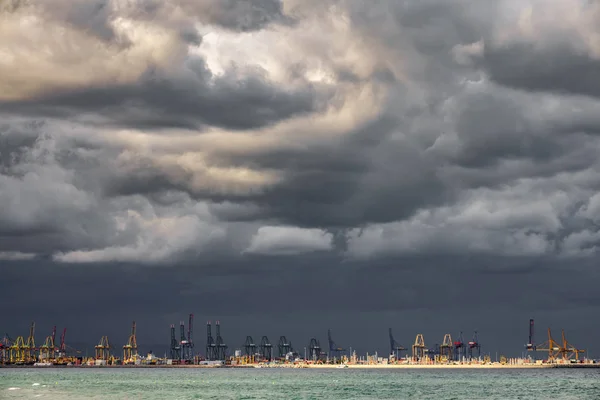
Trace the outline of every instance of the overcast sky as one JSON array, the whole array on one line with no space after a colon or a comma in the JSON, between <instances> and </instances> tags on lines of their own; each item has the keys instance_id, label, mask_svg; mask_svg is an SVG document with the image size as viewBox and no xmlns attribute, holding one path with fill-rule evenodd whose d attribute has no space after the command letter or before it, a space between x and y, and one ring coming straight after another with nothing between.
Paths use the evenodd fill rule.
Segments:
<instances>
[{"instance_id":1,"label":"overcast sky","mask_svg":"<svg viewBox=\"0 0 600 400\"><path fill-rule=\"evenodd\" d=\"M469 337L478 329L484 352L520 355L527 338L528 318L536 318L539 343L550 325L558 338L564 326L569 340L600 358L600 348L593 348L600 330L597 255L600 243L600 2L588 0L0 0L0 329L13 337L26 334L30 320L37 321L39 342L55 325L67 327L70 343L95 343L105 333L118 347L126 342L132 319L138 321L139 343L146 348L168 345L169 325L196 314L196 346L202 350L206 320L221 320L223 337L232 349L241 347L246 335L267 336L275 343L284 334L301 350L313 335L326 347L328 327L339 345L365 351L388 353L387 329L392 326L397 341L409 348L417 333L424 333L426 344L441 343L444 333Z\"/></svg>"}]
</instances>

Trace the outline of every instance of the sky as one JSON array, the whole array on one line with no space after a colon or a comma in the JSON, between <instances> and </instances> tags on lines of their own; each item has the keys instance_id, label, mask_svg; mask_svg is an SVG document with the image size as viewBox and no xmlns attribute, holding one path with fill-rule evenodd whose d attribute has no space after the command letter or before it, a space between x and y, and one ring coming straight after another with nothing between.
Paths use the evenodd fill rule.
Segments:
<instances>
[{"instance_id":1,"label":"sky","mask_svg":"<svg viewBox=\"0 0 600 400\"><path fill-rule=\"evenodd\" d=\"M266 334L274 344L284 334L299 351L315 336L326 348L328 327L339 346L383 354L389 351L388 327L403 346L410 347L417 333L424 333L426 346L441 342L445 332L470 338L477 329L484 353L519 356L527 340L528 319L536 319L538 343L549 326L558 338L563 327L571 343L600 358L600 348L594 347L600 327L597 260L600 241L600 1L584 0L2 0L0 8L0 326L9 336L27 335L29 322L36 321L38 342L55 326L68 328L67 343L83 349L107 334L116 347L126 343L132 319L136 321L141 349L163 351L169 344L169 325L195 314L195 342L202 354L206 321L219 321L229 349L240 348L249 334L257 341Z\"/></svg>"}]
</instances>

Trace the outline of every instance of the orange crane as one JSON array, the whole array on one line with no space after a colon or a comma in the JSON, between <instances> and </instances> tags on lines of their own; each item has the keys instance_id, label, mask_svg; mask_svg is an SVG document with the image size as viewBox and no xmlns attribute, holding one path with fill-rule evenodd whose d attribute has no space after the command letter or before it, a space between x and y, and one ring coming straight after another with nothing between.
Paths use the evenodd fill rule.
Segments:
<instances>
[{"instance_id":1,"label":"orange crane","mask_svg":"<svg viewBox=\"0 0 600 400\"><path fill-rule=\"evenodd\" d=\"M564 361L568 361L573 359L578 360L581 353L585 353L585 350L579 349L569 343L566 339L564 330L561 331L561 341L560 343L553 339L550 328L548 328L548 341L536 347L536 351L544 351L548 352L548 362L554 362L560 359Z\"/></svg>"}]
</instances>

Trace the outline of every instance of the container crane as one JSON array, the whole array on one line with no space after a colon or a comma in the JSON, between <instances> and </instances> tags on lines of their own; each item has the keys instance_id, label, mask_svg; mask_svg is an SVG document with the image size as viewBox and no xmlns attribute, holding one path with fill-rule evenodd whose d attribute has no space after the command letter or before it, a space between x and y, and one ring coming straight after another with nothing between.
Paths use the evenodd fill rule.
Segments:
<instances>
[{"instance_id":1,"label":"container crane","mask_svg":"<svg viewBox=\"0 0 600 400\"><path fill-rule=\"evenodd\" d=\"M5 364L10 363L10 349L13 344L13 340L9 337L9 335L5 333L4 337L0 340L0 363Z\"/></svg>"},{"instance_id":2,"label":"container crane","mask_svg":"<svg viewBox=\"0 0 600 400\"><path fill-rule=\"evenodd\" d=\"M178 341L177 341L175 333L175 325L171 323L170 328L170 337L171 335L170 344L170 358L173 360L179 361L181 358L181 348Z\"/></svg>"},{"instance_id":3,"label":"container crane","mask_svg":"<svg viewBox=\"0 0 600 400\"><path fill-rule=\"evenodd\" d=\"M35 354L36 350L35 339L35 322L31 322L29 335L25 344L24 352L25 358L25 364L31 364L35 363L36 359L36 355Z\"/></svg>"},{"instance_id":4,"label":"container crane","mask_svg":"<svg viewBox=\"0 0 600 400\"><path fill-rule=\"evenodd\" d=\"M316 338L312 338L310 339L309 348L309 358L315 362L321 359L321 347L319 342Z\"/></svg>"},{"instance_id":5,"label":"container crane","mask_svg":"<svg viewBox=\"0 0 600 400\"><path fill-rule=\"evenodd\" d=\"M461 331L457 340L454 341L454 360L461 361L465 358L466 358L466 347L463 338L463 332Z\"/></svg>"},{"instance_id":6,"label":"container crane","mask_svg":"<svg viewBox=\"0 0 600 400\"><path fill-rule=\"evenodd\" d=\"M424 359L425 358L425 354L427 351L427 349L425 345L424 338L423 334L417 334L414 344L412 346L412 357L414 361L419 361Z\"/></svg>"},{"instance_id":7,"label":"container crane","mask_svg":"<svg viewBox=\"0 0 600 400\"><path fill-rule=\"evenodd\" d=\"M211 331L211 321L207 321L207 328L206 349L206 360L215 360L217 357L216 345Z\"/></svg>"},{"instance_id":8,"label":"container crane","mask_svg":"<svg viewBox=\"0 0 600 400\"><path fill-rule=\"evenodd\" d=\"M189 357L188 356L188 347L187 345L188 343L185 330L185 326L184 321L180 321L180 360L181 362L185 362Z\"/></svg>"},{"instance_id":9,"label":"container crane","mask_svg":"<svg viewBox=\"0 0 600 400\"><path fill-rule=\"evenodd\" d=\"M188 351L187 352L187 360L192 361L192 363L194 359L194 355L193 330L193 318L194 318L193 314L189 314L189 316L187 338L188 343L187 344Z\"/></svg>"},{"instance_id":10,"label":"container crane","mask_svg":"<svg viewBox=\"0 0 600 400\"><path fill-rule=\"evenodd\" d=\"M264 360L271 361L272 359L272 345L269 340L267 336L263 336L261 340L260 349L261 358Z\"/></svg>"},{"instance_id":11,"label":"container crane","mask_svg":"<svg viewBox=\"0 0 600 400\"><path fill-rule=\"evenodd\" d=\"M67 328L64 328L60 338L60 342L58 350L57 359L57 364L60 365L65 365L69 363L70 361L67 355L67 350L65 340L66 340L66 336Z\"/></svg>"},{"instance_id":12,"label":"container crane","mask_svg":"<svg viewBox=\"0 0 600 400\"><path fill-rule=\"evenodd\" d=\"M394 356L397 361L401 358L401 352L406 350L406 348L405 348L398 343L393 337L392 328L389 328L390 351L390 354Z\"/></svg>"},{"instance_id":13,"label":"container crane","mask_svg":"<svg viewBox=\"0 0 600 400\"><path fill-rule=\"evenodd\" d=\"M534 336L534 319L530 319L529 322L529 339L527 344L526 345L526 350L535 352L536 348Z\"/></svg>"},{"instance_id":14,"label":"container crane","mask_svg":"<svg viewBox=\"0 0 600 400\"><path fill-rule=\"evenodd\" d=\"M108 361L110 358L110 350L111 348L109 340L107 336L102 336L99 342L95 347L95 359L98 360Z\"/></svg>"},{"instance_id":15,"label":"container crane","mask_svg":"<svg viewBox=\"0 0 600 400\"><path fill-rule=\"evenodd\" d=\"M571 345L566 339L564 330L561 331L561 341L560 343L553 339L550 328L548 328L548 341L536 348L537 351L543 351L548 352L548 362L556 362L559 358L564 362L574 361L579 360L580 354L585 352L585 350L576 348L577 347Z\"/></svg>"},{"instance_id":16,"label":"container crane","mask_svg":"<svg viewBox=\"0 0 600 400\"><path fill-rule=\"evenodd\" d=\"M54 326L51 335L46 337L44 343L40 348L40 359L51 362L55 360L56 352L55 342L56 332L56 326Z\"/></svg>"},{"instance_id":17,"label":"container crane","mask_svg":"<svg viewBox=\"0 0 600 400\"><path fill-rule=\"evenodd\" d=\"M279 342L278 345L279 357L283 359L285 358L288 353L293 352L293 350L291 342L287 340L288 339L284 336L280 336Z\"/></svg>"},{"instance_id":18,"label":"container crane","mask_svg":"<svg viewBox=\"0 0 600 400\"><path fill-rule=\"evenodd\" d=\"M337 359L341 359L341 353L345 351L346 351L346 349L336 344L332 338L331 331L332 330L328 329L328 334L329 352L331 357L332 355L334 359L339 358Z\"/></svg>"},{"instance_id":19,"label":"container crane","mask_svg":"<svg viewBox=\"0 0 600 400\"><path fill-rule=\"evenodd\" d=\"M228 347L221 336L220 327L220 322L216 320L216 343L217 359L220 360L225 360L227 356L227 349Z\"/></svg>"},{"instance_id":20,"label":"container crane","mask_svg":"<svg viewBox=\"0 0 600 400\"><path fill-rule=\"evenodd\" d=\"M256 349L257 347L252 337L251 336L247 336L244 345L244 354L247 359L248 362L253 362L256 354Z\"/></svg>"},{"instance_id":21,"label":"container crane","mask_svg":"<svg viewBox=\"0 0 600 400\"><path fill-rule=\"evenodd\" d=\"M480 358L481 354L481 347L480 343L478 339L478 332L474 331L473 337L471 341L468 342L468 358L472 360L473 358L474 360L474 354L477 353L477 354L476 358Z\"/></svg>"},{"instance_id":22,"label":"container crane","mask_svg":"<svg viewBox=\"0 0 600 400\"><path fill-rule=\"evenodd\" d=\"M133 320L131 334L126 345L123 346L123 364L132 364L136 362L138 355L138 351L136 333L136 324Z\"/></svg>"},{"instance_id":23,"label":"container crane","mask_svg":"<svg viewBox=\"0 0 600 400\"><path fill-rule=\"evenodd\" d=\"M453 359L453 342L450 334L445 334L441 345L440 346L440 361L452 361Z\"/></svg>"}]
</instances>

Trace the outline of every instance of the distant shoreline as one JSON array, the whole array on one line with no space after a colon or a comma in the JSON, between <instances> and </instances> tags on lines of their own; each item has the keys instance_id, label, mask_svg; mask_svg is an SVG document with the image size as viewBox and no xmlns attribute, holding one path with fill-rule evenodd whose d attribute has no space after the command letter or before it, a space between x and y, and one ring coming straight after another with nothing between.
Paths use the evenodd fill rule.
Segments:
<instances>
[{"instance_id":1,"label":"distant shoreline","mask_svg":"<svg viewBox=\"0 0 600 400\"><path fill-rule=\"evenodd\" d=\"M560 368L573 368L577 369L584 368L600 368L600 364L454 364L443 365L441 364L406 364L348 365L342 368L338 365L324 364L314 364L296 365L284 364L282 365L264 365L260 366L256 365L148 365L116 365L98 366L78 365L66 366L62 365L44 366L22 365L0 365L0 368L15 369L127 369L174 369L181 368L204 369L476 369L480 370L491 369L537 369Z\"/></svg>"}]
</instances>

